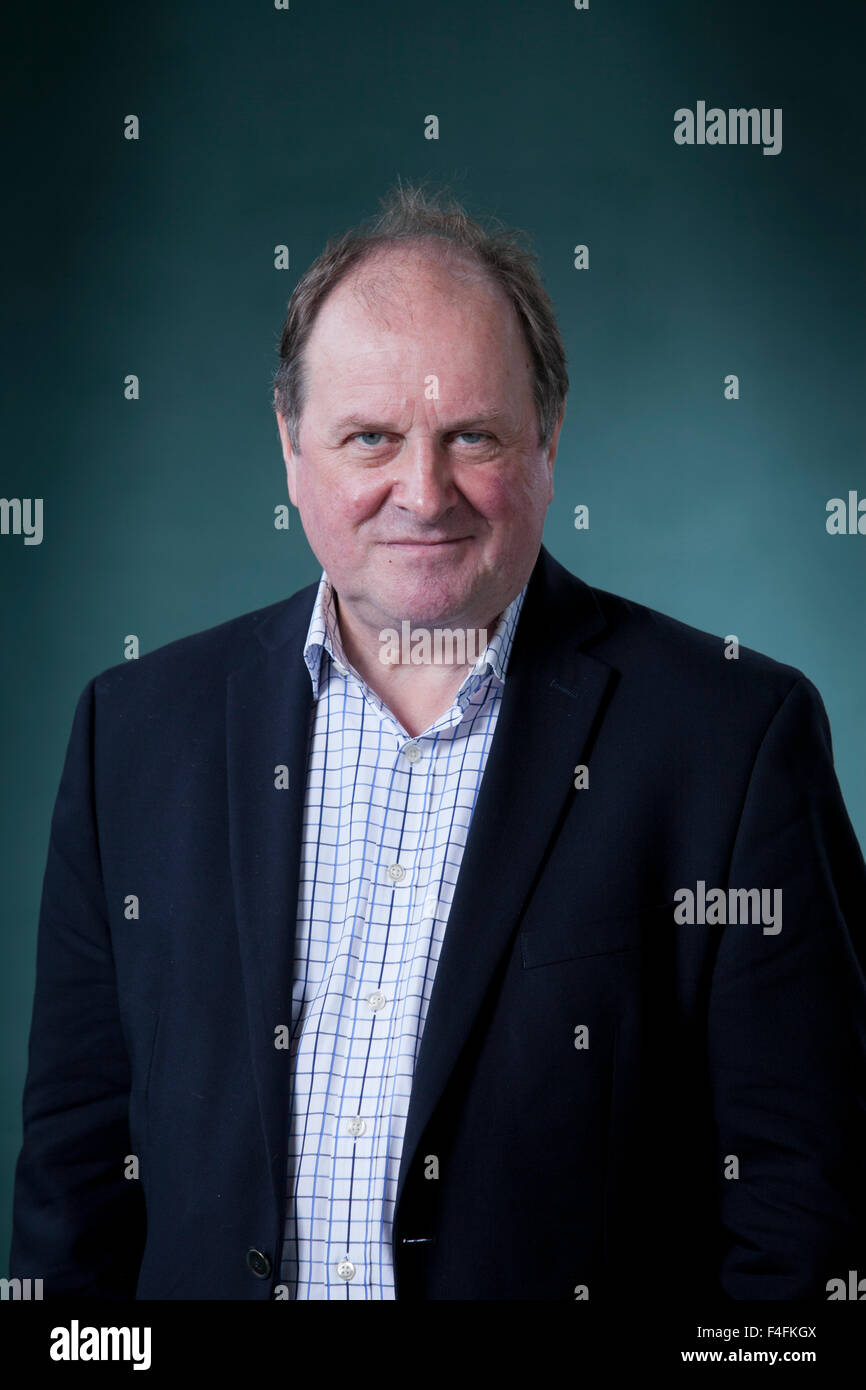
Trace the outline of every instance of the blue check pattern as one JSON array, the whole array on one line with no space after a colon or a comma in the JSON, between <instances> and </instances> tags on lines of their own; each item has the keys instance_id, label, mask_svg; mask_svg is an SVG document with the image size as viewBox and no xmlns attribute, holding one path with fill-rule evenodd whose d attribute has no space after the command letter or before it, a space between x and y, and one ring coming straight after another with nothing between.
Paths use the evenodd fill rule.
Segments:
<instances>
[{"instance_id":1,"label":"blue check pattern","mask_svg":"<svg viewBox=\"0 0 866 1390\"><path fill-rule=\"evenodd\" d=\"M309 735L293 980L291 1053L292 1085L285 1220L280 1279L294 1299L394 1299L392 1245L394 1204L413 1074L458 873L499 712L510 653L526 587L509 604L449 709L417 737L411 737L348 661L341 641L333 588L323 570L303 651L314 696Z\"/></svg>"}]
</instances>

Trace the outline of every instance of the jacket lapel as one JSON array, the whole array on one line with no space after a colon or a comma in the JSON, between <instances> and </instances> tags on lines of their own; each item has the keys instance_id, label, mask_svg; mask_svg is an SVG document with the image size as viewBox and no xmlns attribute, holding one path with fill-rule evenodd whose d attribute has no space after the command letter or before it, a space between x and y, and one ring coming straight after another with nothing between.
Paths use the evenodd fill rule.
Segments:
<instances>
[{"instance_id":1,"label":"jacket lapel","mask_svg":"<svg viewBox=\"0 0 866 1390\"><path fill-rule=\"evenodd\" d=\"M282 1024L291 1032L293 960L306 770L307 738L312 702L312 685L302 652L316 591L315 584L274 609L256 631L261 647L253 659L228 677L226 715L228 804L230 861L253 1065L278 1212L283 1206L287 1149L290 1049L275 1047L275 1029ZM284 790L275 785L278 767L287 768L288 786Z\"/></svg>"},{"instance_id":2,"label":"jacket lapel","mask_svg":"<svg viewBox=\"0 0 866 1390\"><path fill-rule=\"evenodd\" d=\"M409 1166L477 1016L573 788L573 770L586 748L614 671L578 648L607 625L590 587L565 570L542 548L522 609L506 675L502 703L463 856L443 942L413 1080L396 1197L399 1206Z\"/></svg>"}]
</instances>

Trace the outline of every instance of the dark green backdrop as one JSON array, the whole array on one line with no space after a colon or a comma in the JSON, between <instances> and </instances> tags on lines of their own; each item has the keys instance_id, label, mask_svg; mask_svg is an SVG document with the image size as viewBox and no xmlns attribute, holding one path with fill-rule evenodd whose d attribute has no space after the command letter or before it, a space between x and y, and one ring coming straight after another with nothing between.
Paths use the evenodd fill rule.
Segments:
<instances>
[{"instance_id":1,"label":"dark green backdrop","mask_svg":"<svg viewBox=\"0 0 866 1390\"><path fill-rule=\"evenodd\" d=\"M864 287L862 5L680 0L594 0L580 13L571 0L293 1L288 11L262 0L102 6L83 2L6 19L4 259L8 296L1 496L44 498L43 544L2 534L3 991L0 1264L5 1264L34 969L35 932L49 821L76 698L91 675L121 660L124 635L138 634L143 651L287 595L319 574L294 512L288 533L273 529L273 510L287 495L268 389L285 304L297 278L330 234L370 213L396 175L447 181L473 212L490 211L531 231L563 329L573 381L544 543L581 577L800 667L822 691L831 720L839 776L860 841L866 838L864 602L866 536L828 536L826 501L866 487L863 459ZM758 147L678 147L673 138L675 109L707 105L783 108L783 151L770 157ZM590 505L590 530L573 529L575 504ZM590 270L572 268L576 243L589 245ZM140 376L141 400L124 400L126 374ZM723 399L726 374L740 376L740 400ZM289 245L291 269L274 269L274 246ZM140 140L123 139L126 115L140 117ZM440 118L439 141L423 137L428 114Z\"/></svg>"}]
</instances>

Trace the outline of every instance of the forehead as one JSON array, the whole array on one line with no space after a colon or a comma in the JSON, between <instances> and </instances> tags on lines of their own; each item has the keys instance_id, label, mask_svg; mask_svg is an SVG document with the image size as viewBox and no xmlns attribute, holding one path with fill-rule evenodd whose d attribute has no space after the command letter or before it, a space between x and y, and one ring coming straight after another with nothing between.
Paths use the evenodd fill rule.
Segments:
<instances>
[{"instance_id":1,"label":"forehead","mask_svg":"<svg viewBox=\"0 0 866 1390\"><path fill-rule=\"evenodd\" d=\"M330 376L371 382L378 378L417 379L418 375L440 372L488 381L525 375L530 358L518 316L506 293L475 260L450 249L423 246L391 248L375 254L346 276L325 299L316 317L305 354L311 378L321 384Z\"/></svg>"}]
</instances>

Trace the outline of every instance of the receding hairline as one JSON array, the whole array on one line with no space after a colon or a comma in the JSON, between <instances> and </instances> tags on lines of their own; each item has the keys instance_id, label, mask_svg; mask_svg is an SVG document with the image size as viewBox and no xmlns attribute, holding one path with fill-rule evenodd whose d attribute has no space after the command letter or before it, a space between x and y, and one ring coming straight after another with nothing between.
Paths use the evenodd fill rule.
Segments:
<instances>
[{"instance_id":1,"label":"receding hairline","mask_svg":"<svg viewBox=\"0 0 866 1390\"><path fill-rule=\"evenodd\" d=\"M425 267L446 272L451 279L476 285L508 307L519 320L514 303L496 276L477 254L442 237L426 233L378 243L373 242L319 302L311 329L312 334L324 307L342 290L360 301L375 314L395 298L401 300L405 298L403 291L414 270L423 276ZM392 285L398 293L392 297L388 290Z\"/></svg>"}]
</instances>

